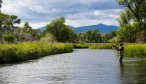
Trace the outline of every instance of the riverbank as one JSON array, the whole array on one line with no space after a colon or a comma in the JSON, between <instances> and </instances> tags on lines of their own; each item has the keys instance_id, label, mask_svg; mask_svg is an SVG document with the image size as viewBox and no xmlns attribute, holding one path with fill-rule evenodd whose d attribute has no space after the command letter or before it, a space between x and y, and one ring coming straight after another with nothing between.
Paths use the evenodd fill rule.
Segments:
<instances>
[{"instance_id":1,"label":"riverbank","mask_svg":"<svg viewBox=\"0 0 146 84\"><path fill-rule=\"evenodd\" d=\"M10 63L24 61L32 59L36 59L42 57L55 54L65 53L72 52L73 50L73 46L71 44L59 43L49 43L33 42L25 42L25 43L9 44L0 44L0 61L1 65L3 63Z\"/></svg>"},{"instance_id":2,"label":"riverbank","mask_svg":"<svg viewBox=\"0 0 146 84\"><path fill-rule=\"evenodd\" d=\"M124 46L124 53L125 57L146 57L146 44L144 43L145 44L135 43L125 43ZM114 43L98 43L96 44L89 44L91 45L87 44L89 49L112 49L112 47L118 45ZM84 45L85 47L85 44Z\"/></svg>"},{"instance_id":3,"label":"riverbank","mask_svg":"<svg viewBox=\"0 0 146 84\"><path fill-rule=\"evenodd\" d=\"M114 43L77 43L73 44L74 48L79 49L87 48L90 49L113 49L111 48L117 44Z\"/></svg>"},{"instance_id":4,"label":"riverbank","mask_svg":"<svg viewBox=\"0 0 146 84\"><path fill-rule=\"evenodd\" d=\"M28 60L35 59L46 56L56 54L66 53L74 51L72 50L74 49L78 49L82 48L91 49L112 49L112 46L117 45L113 43L82 43L75 44L69 43L50 43L34 42L23 42L25 43L9 44L0 44L0 61L1 65L3 63L8 63L19 62ZM125 57L145 57L146 55L146 44L138 44L134 43L136 44L124 44Z\"/></svg>"},{"instance_id":5,"label":"riverbank","mask_svg":"<svg viewBox=\"0 0 146 84\"><path fill-rule=\"evenodd\" d=\"M146 57L146 44L140 44L134 43L136 44L126 44L125 47L124 51L125 49L125 56L128 57Z\"/></svg>"}]
</instances>

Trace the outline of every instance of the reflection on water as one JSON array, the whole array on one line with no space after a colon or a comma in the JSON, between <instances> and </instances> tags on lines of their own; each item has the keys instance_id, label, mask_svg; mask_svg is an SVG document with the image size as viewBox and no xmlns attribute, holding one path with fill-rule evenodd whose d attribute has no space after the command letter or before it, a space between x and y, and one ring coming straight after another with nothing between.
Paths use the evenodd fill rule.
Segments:
<instances>
[{"instance_id":1,"label":"reflection on water","mask_svg":"<svg viewBox=\"0 0 146 84\"><path fill-rule=\"evenodd\" d=\"M146 61L129 61L131 62L128 61L126 62L123 64L122 63L120 70L121 68L121 76L122 84L146 84Z\"/></svg>"},{"instance_id":2,"label":"reflection on water","mask_svg":"<svg viewBox=\"0 0 146 84\"><path fill-rule=\"evenodd\" d=\"M46 57L36 60L23 63L7 65L1 65L0 68L0 84L131 84L142 84L146 83L146 61L132 61L126 60L123 65L122 63L121 66L118 62L118 59L115 55L114 51L112 50L97 50L79 49L72 53L62 54L51 56Z\"/></svg>"}]
</instances>

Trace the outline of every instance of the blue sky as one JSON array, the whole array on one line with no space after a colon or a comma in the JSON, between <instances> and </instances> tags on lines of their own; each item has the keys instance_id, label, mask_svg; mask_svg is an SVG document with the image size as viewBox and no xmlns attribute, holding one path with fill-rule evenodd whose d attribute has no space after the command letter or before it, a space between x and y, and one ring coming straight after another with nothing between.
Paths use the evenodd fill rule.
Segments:
<instances>
[{"instance_id":1,"label":"blue sky","mask_svg":"<svg viewBox=\"0 0 146 84\"><path fill-rule=\"evenodd\" d=\"M76 27L81 26L92 25L101 23L109 25L118 25L118 21L116 20L119 16L119 12L122 11L117 2L117 0L3 0L3 3L2 12L5 13L17 15L18 17L22 19L22 24L26 21L30 22L30 25L35 28L41 27L44 26L54 19L60 16L64 16L66 19L66 23L67 25L71 25Z\"/></svg>"}]
</instances>

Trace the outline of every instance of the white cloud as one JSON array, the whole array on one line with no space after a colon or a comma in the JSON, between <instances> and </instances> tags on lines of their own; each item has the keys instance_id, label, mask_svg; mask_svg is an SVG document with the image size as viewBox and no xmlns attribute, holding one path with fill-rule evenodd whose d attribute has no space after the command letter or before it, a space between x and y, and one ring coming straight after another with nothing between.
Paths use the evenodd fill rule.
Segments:
<instances>
[{"instance_id":1,"label":"white cloud","mask_svg":"<svg viewBox=\"0 0 146 84\"><path fill-rule=\"evenodd\" d=\"M115 19L119 17L119 14L118 14L121 9L119 9L116 0L44 0L46 1L40 0L3 0L3 3L2 12L5 13L17 15L18 17L22 19L23 22L22 23L26 21L30 22L31 26L32 26L35 28L43 26L49 22L53 19L58 18L56 17L62 16L66 17L67 21L66 24L68 24L74 26L81 26L89 24L96 24L100 23L107 24L111 24L118 25L118 23Z\"/></svg>"},{"instance_id":2,"label":"white cloud","mask_svg":"<svg viewBox=\"0 0 146 84\"><path fill-rule=\"evenodd\" d=\"M101 18L101 17L104 18L110 18L117 19L119 16L120 11L122 11L122 9L108 9L106 10L96 10L94 11L94 15Z\"/></svg>"},{"instance_id":3,"label":"white cloud","mask_svg":"<svg viewBox=\"0 0 146 84\"><path fill-rule=\"evenodd\" d=\"M118 22L114 20L109 20L111 19L107 20L92 20L86 19L88 20L66 20L66 24L69 25L75 24L74 25L74 27L86 26L91 25L102 24L100 23L104 24L109 25L114 25L118 26L120 24Z\"/></svg>"},{"instance_id":4,"label":"white cloud","mask_svg":"<svg viewBox=\"0 0 146 84\"><path fill-rule=\"evenodd\" d=\"M51 22L29 22L29 24L32 28L33 26L33 29L37 29L38 28L43 27L50 23ZM23 26L25 22L21 22L21 24L16 24L16 26L18 26L23 27Z\"/></svg>"}]
</instances>

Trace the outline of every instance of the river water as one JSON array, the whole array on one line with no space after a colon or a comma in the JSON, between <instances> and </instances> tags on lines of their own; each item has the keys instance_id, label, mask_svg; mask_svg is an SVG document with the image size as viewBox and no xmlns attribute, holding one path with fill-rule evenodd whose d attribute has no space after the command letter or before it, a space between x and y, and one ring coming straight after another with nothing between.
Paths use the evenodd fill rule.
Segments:
<instances>
[{"instance_id":1,"label":"river water","mask_svg":"<svg viewBox=\"0 0 146 84\"><path fill-rule=\"evenodd\" d=\"M96 50L82 49L78 49L73 52L74 53L61 54L44 57L39 59L21 63L14 64L0 65L0 84L146 84L146 61L137 60L125 59L123 65L119 64L117 55L115 57L115 52L112 50Z\"/></svg>"}]
</instances>

